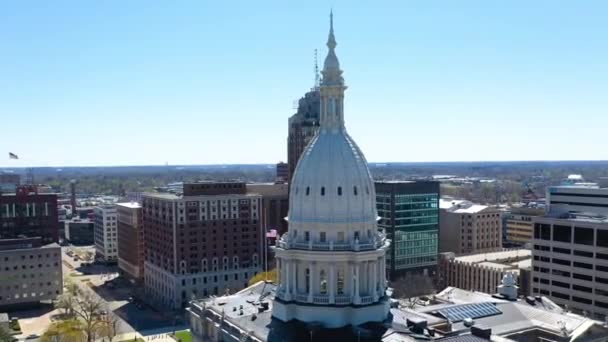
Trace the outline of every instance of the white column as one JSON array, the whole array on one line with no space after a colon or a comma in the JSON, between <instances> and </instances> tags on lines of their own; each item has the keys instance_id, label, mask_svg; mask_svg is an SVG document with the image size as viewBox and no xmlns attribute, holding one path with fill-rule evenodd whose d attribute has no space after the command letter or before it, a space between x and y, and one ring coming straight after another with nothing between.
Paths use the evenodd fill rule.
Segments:
<instances>
[{"instance_id":1,"label":"white column","mask_svg":"<svg viewBox=\"0 0 608 342\"><path fill-rule=\"evenodd\" d=\"M36 216L36 203L32 203L32 216Z\"/></svg>"},{"instance_id":2,"label":"white column","mask_svg":"<svg viewBox=\"0 0 608 342\"><path fill-rule=\"evenodd\" d=\"M286 260L285 265L285 271L286 285L285 298L286 300L290 300L291 298L290 293L291 295L290 273L290 265L291 261L290 260Z\"/></svg>"},{"instance_id":3,"label":"white column","mask_svg":"<svg viewBox=\"0 0 608 342\"><path fill-rule=\"evenodd\" d=\"M309 273L309 285L308 302L311 303L313 302L314 285L314 281L316 272L316 266L314 262L310 262L309 267L310 272Z\"/></svg>"},{"instance_id":4,"label":"white column","mask_svg":"<svg viewBox=\"0 0 608 342\"><path fill-rule=\"evenodd\" d=\"M335 297L336 289L337 285L336 285L335 264L333 263L330 264L329 279L329 304L334 304L335 302Z\"/></svg>"},{"instance_id":5,"label":"white column","mask_svg":"<svg viewBox=\"0 0 608 342\"><path fill-rule=\"evenodd\" d=\"M297 264L298 264L296 260L292 260L292 274L291 285L292 289L291 292L294 298L298 291L298 289L297 291L298 285L296 281L296 276L298 269Z\"/></svg>"},{"instance_id":6,"label":"white column","mask_svg":"<svg viewBox=\"0 0 608 342\"><path fill-rule=\"evenodd\" d=\"M359 264L355 263L353 263L353 267L354 273L353 271L354 279L354 288L355 286L353 301L354 304L360 304L360 288L359 284L360 272Z\"/></svg>"},{"instance_id":7,"label":"white column","mask_svg":"<svg viewBox=\"0 0 608 342\"><path fill-rule=\"evenodd\" d=\"M372 264L372 284L373 284L372 288L372 292L373 300L376 301L378 300L378 296L377 277L377 268L378 260L376 259Z\"/></svg>"}]
</instances>

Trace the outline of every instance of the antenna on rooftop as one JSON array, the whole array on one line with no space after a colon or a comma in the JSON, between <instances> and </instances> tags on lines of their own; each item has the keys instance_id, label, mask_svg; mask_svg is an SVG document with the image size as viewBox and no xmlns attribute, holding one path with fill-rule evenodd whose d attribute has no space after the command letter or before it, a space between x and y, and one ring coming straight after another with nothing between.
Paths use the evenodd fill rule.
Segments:
<instances>
[{"instance_id":1,"label":"antenna on rooftop","mask_svg":"<svg viewBox=\"0 0 608 342\"><path fill-rule=\"evenodd\" d=\"M314 68L315 80L314 87L317 88L319 87L320 83L319 77L318 58L318 52L316 48L314 51Z\"/></svg>"}]
</instances>

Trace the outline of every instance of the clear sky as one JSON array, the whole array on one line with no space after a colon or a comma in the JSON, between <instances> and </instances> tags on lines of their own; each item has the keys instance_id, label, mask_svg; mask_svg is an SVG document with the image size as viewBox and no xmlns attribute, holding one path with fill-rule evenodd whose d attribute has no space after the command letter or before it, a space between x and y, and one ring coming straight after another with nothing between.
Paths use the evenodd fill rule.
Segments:
<instances>
[{"instance_id":1,"label":"clear sky","mask_svg":"<svg viewBox=\"0 0 608 342\"><path fill-rule=\"evenodd\" d=\"M294 112L293 103L313 85L314 48L319 50L320 63L325 58L329 8L334 9L337 50L347 85L345 115L347 127L370 161L436 161L608 159L608 29L606 1L332 1L23 1L0 1L0 166L37 166L270 163L286 160L287 119ZM19 154L21 161L7 160L7 151Z\"/></svg>"}]
</instances>

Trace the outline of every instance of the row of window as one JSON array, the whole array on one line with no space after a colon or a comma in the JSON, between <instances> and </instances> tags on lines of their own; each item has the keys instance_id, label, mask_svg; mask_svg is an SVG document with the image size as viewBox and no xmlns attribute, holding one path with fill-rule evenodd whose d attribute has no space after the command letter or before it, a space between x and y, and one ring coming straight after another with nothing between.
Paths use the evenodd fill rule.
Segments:
<instances>
[{"instance_id":1,"label":"row of window","mask_svg":"<svg viewBox=\"0 0 608 342\"><path fill-rule=\"evenodd\" d=\"M574 227L562 225L555 225L536 223L534 227L534 238L544 240L580 244L603 247L608 247L608 230L597 229L581 227Z\"/></svg>"},{"instance_id":2,"label":"row of window","mask_svg":"<svg viewBox=\"0 0 608 342\"><path fill-rule=\"evenodd\" d=\"M29 293L14 294L11 296L1 296L0 294L0 302L3 301L11 301L16 300L22 298L24 299L29 297L32 298L45 296L45 292L41 292L35 293L37 292L30 292L32 293L27 294ZM52 291L48 291L47 290L46 295L53 295ZM59 292L57 289L55 292L56 296L57 294L58 296Z\"/></svg>"}]
</instances>

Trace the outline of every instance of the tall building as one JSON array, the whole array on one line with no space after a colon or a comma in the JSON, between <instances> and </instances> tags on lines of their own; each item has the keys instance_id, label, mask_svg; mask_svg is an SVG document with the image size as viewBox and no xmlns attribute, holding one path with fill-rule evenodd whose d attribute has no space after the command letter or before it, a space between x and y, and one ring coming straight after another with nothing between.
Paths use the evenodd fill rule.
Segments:
<instances>
[{"instance_id":1,"label":"tall building","mask_svg":"<svg viewBox=\"0 0 608 342\"><path fill-rule=\"evenodd\" d=\"M294 173L298 162L302 153L319 129L320 119L320 95L319 88L315 87L308 92L299 100L298 105L297 112L288 119L288 153L289 181L290 183Z\"/></svg>"},{"instance_id":2,"label":"tall building","mask_svg":"<svg viewBox=\"0 0 608 342\"><path fill-rule=\"evenodd\" d=\"M133 202L116 203L117 219L117 223L118 267L130 278L135 281L142 281L144 270L144 235L142 211L142 207L139 203Z\"/></svg>"},{"instance_id":3,"label":"tall building","mask_svg":"<svg viewBox=\"0 0 608 342\"><path fill-rule=\"evenodd\" d=\"M274 184L276 183L255 183L251 184L247 184L247 193L262 195L262 225L265 230L268 231L275 228L279 234L284 234L287 230L287 222L286 218L288 213L288 191L289 185L284 183Z\"/></svg>"},{"instance_id":4,"label":"tall building","mask_svg":"<svg viewBox=\"0 0 608 342\"><path fill-rule=\"evenodd\" d=\"M429 181L375 181L377 207L379 218L378 227L386 232L387 238L391 239L391 245L387 255L387 270L390 278L395 279L410 272L417 272L427 274L434 274L438 258L439 222L439 205L440 191L439 182Z\"/></svg>"},{"instance_id":5,"label":"tall building","mask_svg":"<svg viewBox=\"0 0 608 342\"><path fill-rule=\"evenodd\" d=\"M32 237L34 238L0 239L0 309L17 309L44 301L53 300L63 291L61 256L61 247L56 243L42 245L42 237Z\"/></svg>"},{"instance_id":6,"label":"tall building","mask_svg":"<svg viewBox=\"0 0 608 342\"><path fill-rule=\"evenodd\" d=\"M43 245L51 243L58 242L59 236L59 226L57 208L57 194L39 194L35 186L25 185L17 187L16 193L8 193L0 194L0 239L15 239L23 237L41 237Z\"/></svg>"},{"instance_id":7,"label":"tall building","mask_svg":"<svg viewBox=\"0 0 608 342\"><path fill-rule=\"evenodd\" d=\"M276 169L275 182L280 183L285 183L289 181L289 163L280 162L276 164Z\"/></svg>"},{"instance_id":8,"label":"tall building","mask_svg":"<svg viewBox=\"0 0 608 342\"><path fill-rule=\"evenodd\" d=\"M118 258L117 229L117 211L115 205L102 205L94 208L94 235L96 256L100 259L107 263L116 263Z\"/></svg>"},{"instance_id":9,"label":"tall building","mask_svg":"<svg viewBox=\"0 0 608 342\"><path fill-rule=\"evenodd\" d=\"M261 216L262 196L257 194L247 194L245 183L235 182L204 182L183 184L183 195L164 193L156 193L144 194L142 199L145 247L144 282L148 300L154 306L172 309L184 308L186 303L194 298L231 293L247 286L249 279L262 270L261 255L264 235Z\"/></svg>"},{"instance_id":10,"label":"tall building","mask_svg":"<svg viewBox=\"0 0 608 342\"><path fill-rule=\"evenodd\" d=\"M539 207L527 205L523 205L521 206L512 206L505 216L506 234L506 242L516 245L522 246L528 243L531 243L533 235L533 219L534 217L543 215L545 211L543 207Z\"/></svg>"},{"instance_id":11,"label":"tall building","mask_svg":"<svg viewBox=\"0 0 608 342\"><path fill-rule=\"evenodd\" d=\"M336 42L334 37L332 20L327 44L329 51L324 64L322 84L319 89L321 105L320 129L308 146L298 163L290 185L289 230L279 241L275 250L278 274L278 286L272 311L272 316L281 321L322 322L325 327L334 328L371 322L381 322L388 317L389 303L386 295L385 256L389 243L376 227L377 214L374 185L364 156L352 138L347 134L344 124L344 92L346 88L335 52Z\"/></svg>"},{"instance_id":12,"label":"tall building","mask_svg":"<svg viewBox=\"0 0 608 342\"><path fill-rule=\"evenodd\" d=\"M440 200L440 230L439 246L440 252L453 252L458 255L495 251L502 248L502 221L501 217L502 213L500 209L495 207L477 204L465 200L443 199Z\"/></svg>"},{"instance_id":13,"label":"tall building","mask_svg":"<svg viewBox=\"0 0 608 342\"><path fill-rule=\"evenodd\" d=\"M608 314L608 188L584 186L558 186L548 188L547 201L549 209L546 215L534 218L533 255L533 294L549 296L557 303L579 313L584 312L597 318L604 319Z\"/></svg>"}]
</instances>

